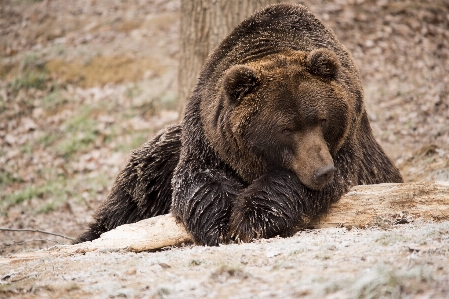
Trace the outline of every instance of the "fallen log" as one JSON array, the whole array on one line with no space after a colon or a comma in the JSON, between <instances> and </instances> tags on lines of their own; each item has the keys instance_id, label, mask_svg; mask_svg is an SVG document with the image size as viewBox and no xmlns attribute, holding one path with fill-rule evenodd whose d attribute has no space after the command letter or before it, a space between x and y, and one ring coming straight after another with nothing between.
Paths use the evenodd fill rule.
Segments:
<instances>
[{"instance_id":1,"label":"fallen log","mask_svg":"<svg viewBox=\"0 0 449 299\"><path fill-rule=\"evenodd\" d=\"M437 221L449 220L449 181L442 181L438 182L427 182L395 184L362 185L354 187L336 203L332 205L328 213L310 224L312 228L335 227L339 226L365 228L375 226L383 226L391 224L397 224L409 222L419 218L426 220Z\"/></svg>"},{"instance_id":2,"label":"fallen log","mask_svg":"<svg viewBox=\"0 0 449 299\"><path fill-rule=\"evenodd\" d=\"M423 183L388 184L355 186L344 196L337 203L333 204L329 212L320 218L312 220L305 228L346 227L350 229L354 227L364 228L375 226L385 227L397 224L410 222L419 219L434 221L440 221L449 220L449 182L425 182ZM157 249L168 246L173 246L192 241L190 236L181 224L177 223L175 219L171 214L167 214L118 227L101 235L99 239L74 245L62 245L54 246L46 250L17 254L7 258L0 258L0 264L11 263L51 256L65 256L84 253L92 251L129 251L138 252Z\"/></svg>"}]
</instances>

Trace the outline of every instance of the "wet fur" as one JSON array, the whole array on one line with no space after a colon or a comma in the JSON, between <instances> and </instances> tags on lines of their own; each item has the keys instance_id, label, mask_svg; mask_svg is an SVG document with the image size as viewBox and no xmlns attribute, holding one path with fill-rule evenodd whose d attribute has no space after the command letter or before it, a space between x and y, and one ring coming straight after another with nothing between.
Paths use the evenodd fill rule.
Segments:
<instances>
[{"instance_id":1,"label":"wet fur","mask_svg":"<svg viewBox=\"0 0 449 299\"><path fill-rule=\"evenodd\" d=\"M205 63L197 85L188 102L185 115L182 123L168 128L142 147L134 152L129 163L118 177L110 195L97 212L89 230L78 238L76 242L95 239L103 232L125 223L129 223L166 213L170 211L186 228L197 244L215 245L233 240L249 241L255 238L269 238L277 235L289 236L295 233L300 225L328 209L330 203L335 202L354 185L390 182L403 182L399 172L373 138L363 102L363 93L359 72L346 48L339 43L334 34L302 5L272 5L250 17L236 28L219 46ZM311 53L303 66L313 75L321 76L324 83L334 81L345 90L350 109L344 135L332 155L336 171L332 182L319 191L308 189L293 171L285 167L271 167L272 162L242 146L236 135L240 128L260 126L261 138L266 138L261 124L251 124L251 118L261 108L249 105L240 120L235 114L235 105L223 98L224 86L234 86L236 100L240 97L251 96L251 91L261 83L253 79L250 86L239 86L240 79L225 81L225 74L236 65L250 65L262 60L267 56L292 51ZM242 73L243 78L254 78L250 71Z\"/></svg>"},{"instance_id":2,"label":"wet fur","mask_svg":"<svg viewBox=\"0 0 449 299\"><path fill-rule=\"evenodd\" d=\"M100 206L97 210L94 216L94 221L89 226L89 230L79 236L73 243L89 241L99 238L101 234L123 224L132 223L148 218L168 213L170 209L172 192L171 181L175 167L178 163L181 145L181 128L178 124L168 127L159 133L151 140L146 143L141 147L133 151L130 160L124 169L120 172L108 197Z\"/></svg>"}]
</instances>

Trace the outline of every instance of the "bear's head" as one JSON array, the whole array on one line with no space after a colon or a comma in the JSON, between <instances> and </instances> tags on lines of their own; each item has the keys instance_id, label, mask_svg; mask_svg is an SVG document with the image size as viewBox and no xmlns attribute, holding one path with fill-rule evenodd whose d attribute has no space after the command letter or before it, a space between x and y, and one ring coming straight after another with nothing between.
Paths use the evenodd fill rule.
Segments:
<instances>
[{"instance_id":1,"label":"bear's head","mask_svg":"<svg viewBox=\"0 0 449 299\"><path fill-rule=\"evenodd\" d=\"M230 164L243 179L249 183L271 169L285 168L294 172L305 186L311 189L319 190L332 181L335 169L333 159L347 138L353 111L349 108L347 91L336 80L341 67L338 58L332 51L325 49L318 49L310 52L294 51L290 50L266 56L259 60L233 66L226 71L220 84L218 108L209 109L210 115L203 117L209 119L206 134L221 157Z\"/></svg>"}]
</instances>

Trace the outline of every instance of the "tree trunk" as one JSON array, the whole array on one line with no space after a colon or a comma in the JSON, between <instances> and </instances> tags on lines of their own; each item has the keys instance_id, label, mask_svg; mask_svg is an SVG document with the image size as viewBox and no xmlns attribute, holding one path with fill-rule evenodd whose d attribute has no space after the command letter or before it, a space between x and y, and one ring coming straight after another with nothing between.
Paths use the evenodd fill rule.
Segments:
<instances>
[{"instance_id":1,"label":"tree trunk","mask_svg":"<svg viewBox=\"0 0 449 299\"><path fill-rule=\"evenodd\" d=\"M256 11L268 5L283 2L280 0L181 0L180 61L178 75L178 92L181 118L183 116L185 105L197 81L202 65L208 56L213 50L227 35L230 31L247 17L251 15Z\"/></svg>"}]
</instances>

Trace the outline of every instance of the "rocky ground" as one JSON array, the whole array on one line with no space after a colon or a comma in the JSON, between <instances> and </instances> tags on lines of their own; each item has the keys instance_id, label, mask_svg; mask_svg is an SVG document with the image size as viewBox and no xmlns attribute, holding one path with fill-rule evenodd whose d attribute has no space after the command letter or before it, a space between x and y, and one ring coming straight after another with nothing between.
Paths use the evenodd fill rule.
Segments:
<instances>
[{"instance_id":1,"label":"rocky ground","mask_svg":"<svg viewBox=\"0 0 449 299\"><path fill-rule=\"evenodd\" d=\"M119 170L126 162L130 150L137 147L161 128L177 119L177 70L180 2L173 0L122 1L116 0L79 0L68 3L62 0L3 0L0 10L0 227L40 229L74 237L86 227L96 206L106 197ZM146 254L101 253L16 264L0 268L0 297L87 297L177 297L185 293L186 297L247 298L289 297L334 298L449 298L448 242L449 230L447 223L415 223L386 231L329 229L301 232L292 238L261 241L252 244L223 246L219 248L187 247ZM449 1L320 0L302 2L332 29L352 54L362 73L367 108L375 136L399 167L406 181L449 180ZM0 231L0 254L4 256L14 252L43 248L68 241L56 236L34 233Z\"/></svg>"}]
</instances>

